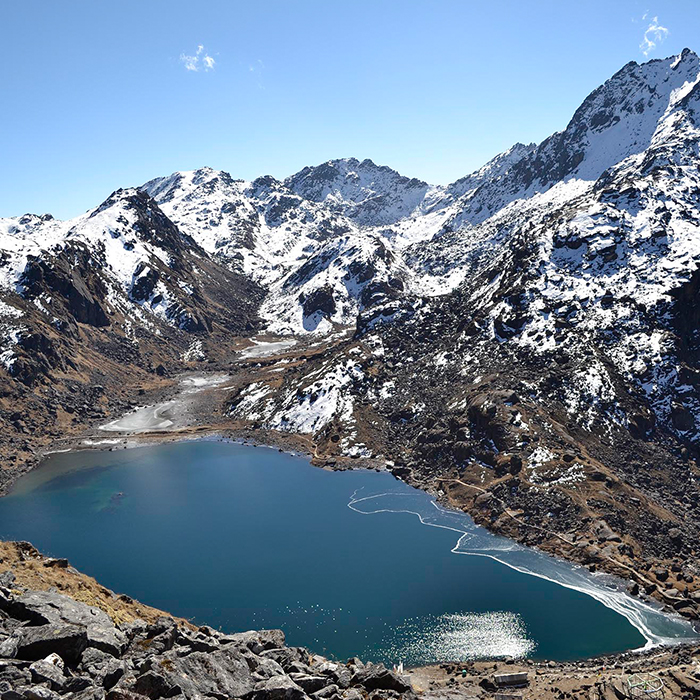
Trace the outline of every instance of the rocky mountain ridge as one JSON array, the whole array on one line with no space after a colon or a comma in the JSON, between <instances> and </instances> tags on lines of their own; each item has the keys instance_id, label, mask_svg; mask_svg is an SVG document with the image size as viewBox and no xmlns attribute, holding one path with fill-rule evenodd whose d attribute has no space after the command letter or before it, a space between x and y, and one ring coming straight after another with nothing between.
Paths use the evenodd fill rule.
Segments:
<instances>
[{"instance_id":1,"label":"rocky mountain ridge","mask_svg":"<svg viewBox=\"0 0 700 700\"><path fill-rule=\"evenodd\" d=\"M492 238L492 228L504 229L510 217L503 213L515 201L519 213L553 209L577 198L610 175L608 169L637 166L628 160L646 154L648 160L665 147L686 152L691 144L699 58L686 49L679 56L642 64L630 63L586 99L565 129L536 146L518 144L474 173L447 186L435 187L366 160L342 159L307 168L281 182L266 176L249 183L234 179L227 173L204 168L150 181L140 189L153 198L171 223L228 268L243 274L266 287L271 301L263 307L270 332L329 332L334 324L353 324L359 312L375 304L376 293L366 292L368 279L399 292L445 294L460 285L469 273L469 247L494 249L503 242ZM65 238L80 237L80 231L89 228L95 245L95 217L108 211L128 227L134 223L109 200L88 215L88 221L56 222L49 217L28 216L4 220L3 249L6 253L3 287L16 283L21 259L8 257L31 240L46 251ZM316 294L327 302L314 310L305 300ZM111 260L108 264L118 276L125 273ZM102 230L117 233L106 221ZM682 147L678 140L685 133Z\"/></svg>"}]
</instances>

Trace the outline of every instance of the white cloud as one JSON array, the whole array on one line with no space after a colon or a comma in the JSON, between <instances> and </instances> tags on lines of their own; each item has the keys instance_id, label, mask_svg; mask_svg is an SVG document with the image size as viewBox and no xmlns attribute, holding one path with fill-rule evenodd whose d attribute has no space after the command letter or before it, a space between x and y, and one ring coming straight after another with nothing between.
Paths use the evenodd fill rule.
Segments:
<instances>
[{"instance_id":1,"label":"white cloud","mask_svg":"<svg viewBox=\"0 0 700 700\"><path fill-rule=\"evenodd\" d=\"M654 16L651 20L649 25L644 34L640 49L646 58L656 47L658 43L662 43L666 38L669 32L667 28L659 24L658 17ZM646 19L646 13L642 19Z\"/></svg>"},{"instance_id":2,"label":"white cloud","mask_svg":"<svg viewBox=\"0 0 700 700\"><path fill-rule=\"evenodd\" d=\"M198 71L198 57L190 55L182 54L180 56L180 60L185 66L186 70L191 71Z\"/></svg>"},{"instance_id":3,"label":"white cloud","mask_svg":"<svg viewBox=\"0 0 700 700\"><path fill-rule=\"evenodd\" d=\"M258 59L254 64L250 64L249 67L249 72L255 73L259 73L263 71L265 67L265 66L262 60Z\"/></svg>"},{"instance_id":4,"label":"white cloud","mask_svg":"<svg viewBox=\"0 0 700 700\"><path fill-rule=\"evenodd\" d=\"M250 64L248 68L249 72L256 81L258 88L264 90L265 88L262 81L263 76L265 69L265 65L263 61L258 58L254 63Z\"/></svg>"},{"instance_id":5,"label":"white cloud","mask_svg":"<svg viewBox=\"0 0 700 700\"><path fill-rule=\"evenodd\" d=\"M180 60L184 65L187 71L199 72L201 70L206 72L214 69L216 60L206 52L205 47L201 44L199 44L194 55L182 54L180 56Z\"/></svg>"}]
</instances>

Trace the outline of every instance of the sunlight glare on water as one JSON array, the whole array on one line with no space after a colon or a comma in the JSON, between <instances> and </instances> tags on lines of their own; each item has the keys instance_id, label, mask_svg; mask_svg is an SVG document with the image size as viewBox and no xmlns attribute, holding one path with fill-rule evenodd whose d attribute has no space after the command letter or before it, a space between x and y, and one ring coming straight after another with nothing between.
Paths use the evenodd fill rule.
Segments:
<instances>
[{"instance_id":1,"label":"sunlight glare on water","mask_svg":"<svg viewBox=\"0 0 700 700\"><path fill-rule=\"evenodd\" d=\"M522 658L531 654L536 649L536 643L528 637L525 626L520 616L509 612L492 612L477 614L447 614L407 620L392 631L388 637L386 644L390 656L404 661L409 666L449 659L467 660L505 657Z\"/></svg>"}]
</instances>

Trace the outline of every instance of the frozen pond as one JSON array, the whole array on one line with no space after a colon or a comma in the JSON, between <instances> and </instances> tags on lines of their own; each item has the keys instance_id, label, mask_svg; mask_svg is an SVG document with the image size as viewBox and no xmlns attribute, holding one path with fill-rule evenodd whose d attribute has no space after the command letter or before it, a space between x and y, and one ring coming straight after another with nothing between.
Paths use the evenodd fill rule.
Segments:
<instances>
[{"instance_id":1,"label":"frozen pond","mask_svg":"<svg viewBox=\"0 0 700 700\"><path fill-rule=\"evenodd\" d=\"M266 342L253 340L254 345L241 351L239 359L253 359L262 358L277 354L293 347L297 344L297 340L292 339Z\"/></svg>"},{"instance_id":2,"label":"frozen pond","mask_svg":"<svg viewBox=\"0 0 700 700\"><path fill-rule=\"evenodd\" d=\"M186 413L187 404L192 395L209 388L218 386L226 382L230 377L226 374L187 377L181 381L181 393L172 400L148 406L140 407L128 413L123 416L100 427L101 431L134 434L156 431L164 431L182 428L187 424Z\"/></svg>"}]
</instances>

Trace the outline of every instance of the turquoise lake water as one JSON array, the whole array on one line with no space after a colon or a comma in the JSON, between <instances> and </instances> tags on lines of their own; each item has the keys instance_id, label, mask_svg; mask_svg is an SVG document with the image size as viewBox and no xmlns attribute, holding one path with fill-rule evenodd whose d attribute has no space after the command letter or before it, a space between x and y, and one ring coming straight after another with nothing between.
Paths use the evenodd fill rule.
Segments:
<instances>
[{"instance_id":1,"label":"turquoise lake water","mask_svg":"<svg viewBox=\"0 0 700 700\"><path fill-rule=\"evenodd\" d=\"M495 536L474 525L467 515L442 509L426 494L395 480L390 474L359 470L334 473L311 467L306 459L269 449L205 440L114 451L88 451L52 455L41 468L20 479L11 495L0 500L0 538L28 540L47 554L63 557L110 588L170 612L227 631L282 627L289 643L342 659L356 654L367 659L410 664L510 655L566 660L638 648L647 642L693 636L690 628L618 592L587 572Z\"/></svg>"}]
</instances>

